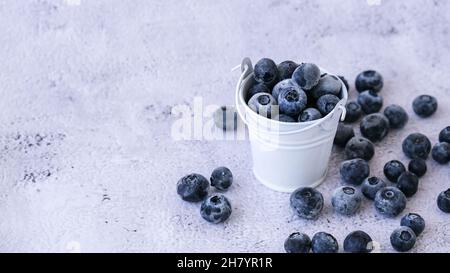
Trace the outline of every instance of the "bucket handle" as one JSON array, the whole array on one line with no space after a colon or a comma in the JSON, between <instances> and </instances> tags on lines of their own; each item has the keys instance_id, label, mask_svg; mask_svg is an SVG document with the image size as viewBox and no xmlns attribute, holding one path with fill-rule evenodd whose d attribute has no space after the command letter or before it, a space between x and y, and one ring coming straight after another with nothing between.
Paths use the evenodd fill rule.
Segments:
<instances>
[{"instance_id":1,"label":"bucket handle","mask_svg":"<svg viewBox=\"0 0 450 273\"><path fill-rule=\"evenodd\" d=\"M239 95L242 83L245 78L253 72L253 67L250 59L247 57L243 59L243 60L240 66L241 70L241 75L238 81L235 92L235 101L236 111L243 122L248 126L249 122L246 120L245 116L241 111L241 106L239 102ZM327 119L322 118L319 122L315 123L303 128L286 132L279 132L279 134L287 135L292 134L296 134L301 132L306 131L316 126L321 126ZM344 121L346 114L346 107L340 103L336 106L341 112L340 121ZM232 70L234 70L239 67L237 67Z\"/></svg>"}]
</instances>

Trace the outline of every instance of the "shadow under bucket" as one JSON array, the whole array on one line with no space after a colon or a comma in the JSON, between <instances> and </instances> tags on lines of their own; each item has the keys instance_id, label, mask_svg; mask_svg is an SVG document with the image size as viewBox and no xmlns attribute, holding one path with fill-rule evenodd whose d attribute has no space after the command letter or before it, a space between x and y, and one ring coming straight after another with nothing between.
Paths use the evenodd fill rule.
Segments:
<instances>
[{"instance_id":1,"label":"shadow under bucket","mask_svg":"<svg viewBox=\"0 0 450 273\"><path fill-rule=\"evenodd\" d=\"M245 99L249 88L254 83L253 72L253 67L250 59L244 58L241 67L241 75L237 84L235 101L238 114L248 128L253 162L253 172L255 176L261 183L274 190L282 192L292 192L300 187L316 187L324 180L326 176L333 143L339 121L345 119L345 106L348 96L348 92L342 81L341 99L331 113L321 119L309 122L301 122L289 123L272 120L257 114L248 106ZM321 68L322 73L333 75Z\"/></svg>"}]
</instances>

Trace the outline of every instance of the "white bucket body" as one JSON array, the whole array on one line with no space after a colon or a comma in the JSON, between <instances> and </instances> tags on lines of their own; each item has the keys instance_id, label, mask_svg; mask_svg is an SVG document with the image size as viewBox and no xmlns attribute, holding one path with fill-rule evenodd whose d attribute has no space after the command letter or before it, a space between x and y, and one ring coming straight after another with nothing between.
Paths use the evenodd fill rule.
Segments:
<instances>
[{"instance_id":1,"label":"white bucket body","mask_svg":"<svg viewBox=\"0 0 450 273\"><path fill-rule=\"evenodd\" d=\"M291 192L300 187L316 187L324 180L327 173L330 155L339 120L345 116L345 105L348 97L346 87L342 83L342 99L331 113L319 120L302 123L288 123L271 120L257 114L246 105L245 100L247 91L254 81L252 65L249 59L244 59L242 66L242 74L236 90L236 102L238 111L248 128L252 154L254 175L261 183L274 190L284 192ZM327 72L322 69L323 74Z\"/></svg>"}]
</instances>

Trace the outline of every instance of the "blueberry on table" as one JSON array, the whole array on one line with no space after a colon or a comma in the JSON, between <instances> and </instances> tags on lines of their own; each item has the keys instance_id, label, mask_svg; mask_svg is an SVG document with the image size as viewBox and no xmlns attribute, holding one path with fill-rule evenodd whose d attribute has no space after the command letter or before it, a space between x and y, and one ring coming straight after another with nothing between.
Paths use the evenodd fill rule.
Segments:
<instances>
[{"instance_id":1,"label":"blueberry on table","mask_svg":"<svg viewBox=\"0 0 450 273\"><path fill-rule=\"evenodd\" d=\"M439 137L439 142L445 142L450 143L450 126L449 126L445 128L440 132Z\"/></svg>"},{"instance_id":2,"label":"blueberry on table","mask_svg":"<svg viewBox=\"0 0 450 273\"><path fill-rule=\"evenodd\" d=\"M250 98L254 96L255 94L262 93L270 94L271 92L269 88L268 88L266 84L256 82L255 84L248 89L248 92L246 97L246 101L248 102Z\"/></svg>"},{"instance_id":3,"label":"blueberry on table","mask_svg":"<svg viewBox=\"0 0 450 273\"><path fill-rule=\"evenodd\" d=\"M270 118L275 108L274 106L278 103L276 101L272 96L272 95L264 93L259 93L257 94L256 94L249 100L248 105L252 110L260 115L265 117Z\"/></svg>"},{"instance_id":4,"label":"blueberry on table","mask_svg":"<svg viewBox=\"0 0 450 273\"><path fill-rule=\"evenodd\" d=\"M279 79L282 80L289 79L291 78L293 73L295 70L299 65L292 61L288 60L282 62L277 66L279 74Z\"/></svg>"},{"instance_id":5,"label":"blueberry on table","mask_svg":"<svg viewBox=\"0 0 450 273\"><path fill-rule=\"evenodd\" d=\"M279 115L272 116L273 121L274 120L277 120L281 122L286 122L291 123L298 122L295 119L290 116L283 114L277 114Z\"/></svg>"},{"instance_id":6,"label":"blueberry on table","mask_svg":"<svg viewBox=\"0 0 450 273\"><path fill-rule=\"evenodd\" d=\"M299 116L298 121L301 122L305 122L321 119L322 117L321 113L315 108L306 108Z\"/></svg>"},{"instance_id":7,"label":"blueberry on table","mask_svg":"<svg viewBox=\"0 0 450 273\"><path fill-rule=\"evenodd\" d=\"M354 159L345 161L341 163L340 170L340 174L344 183L350 184L353 185L358 185L362 184L365 179L369 176L370 172L370 168L367 162L367 161L357 158L359 159Z\"/></svg>"},{"instance_id":8,"label":"blueberry on table","mask_svg":"<svg viewBox=\"0 0 450 273\"><path fill-rule=\"evenodd\" d=\"M319 81L321 76L321 72L318 66L314 64L310 63L303 63L299 66L298 66L292 75L292 79L304 90L308 91L318 84Z\"/></svg>"},{"instance_id":9,"label":"blueberry on table","mask_svg":"<svg viewBox=\"0 0 450 273\"><path fill-rule=\"evenodd\" d=\"M389 121L390 128L395 129L400 129L404 127L408 121L409 119L408 115L404 109L401 106L393 104L386 107L384 111L384 114Z\"/></svg>"},{"instance_id":10,"label":"blueberry on table","mask_svg":"<svg viewBox=\"0 0 450 273\"><path fill-rule=\"evenodd\" d=\"M371 200L374 200L377 192L381 189L387 186L386 182L381 179L377 177L370 177L366 179L365 179L361 187L361 191L363 195L367 198Z\"/></svg>"},{"instance_id":11,"label":"blueberry on table","mask_svg":"<svg viewBox=\"0 0 450 273\"><path fill-rule=\"evenodd\" d=\"M286 79L277 83L274 87L271 94L277 101L279 96L280 92L286 89L292 89L292 88L297 90L301 88L291 79Z\"/></svg>"},{"instance_id":12,"label":"blueberry on table","mask_svg":"<svg viewBox=\"0 0 450 273\"><path fill-rule=\"evenodd\" d=\"M418 177L414 174L406 171L406 172L402 173L399 177L396 184L397 188L401 190L405 195L407 197L412 197L418 190L419 181Z\"/></svg>"},{"instance_id":13,"label":"blueberry on table","mask_svg":"<svg viewBox=\"0 0 450 273\"><path fill-rule=\"evenodd\" d=\"M232 210L231 205L229 201L225 196L221 195L214 195L204 200L201 206L200 211L202 217L207 221L211 223L217 224L218 223L223 222L229 218L231 214Z\"/></svg>"},{"instance_id":14,"label":"blueberry on table","mask_svg":"<svg viewBox=\"0 0 450 273\"><path fill-rule=\"evenodd\" d=\"M278 71L277 66L273 60L267 58L263 58L256 63L254 69L254 77L257 82L264 83L269 87L272 87L278 80Z\"/></svg>"},{"instance_id":15,"label":"blueberry on table","mask_svg":"<svg viewBox=\"0 0 450 273\"><path fill-rule=\"evenodd\" d=\"M376 194L374 202L374 206L378 213L387 217L393 218L400 214L405 209L407 200L403 192L397 188L393 187L386 187L379 190Z\"/></svg>"},{"instance_id":16,"label":"blueberry on table","mask_svg":"<svg viewBox=\"0 0 450 273\"><path fill-rule=\"evenodd\" d=\"M236 130L238 122L238 118L237 113L235 107L231 106L222 106L214 112L214 117L213 115L214 122L216 126L217 127L225 131L231 131Z\"/></svg>"},{"instance_id":17,"label":"blueberry on table","mask_svg":"<svg viewBox=\"0 0 450 273\"><path fill-rule=\"evenodd\" d=\"M339 97L341 93L342 88L342 84L336 76L328 75L330 74L325 74L320 78L319 82L311 91L311 95L316 99L320 98L321 96L329 94L334 95Z\"/></svg>"},{"instance_id":18,"label":"blueberry on table","mask_svg":"<svg viewBox=\"0 0 450 273\"><path fill-rule=\"evenodd\" d=\"M364 91L358 95L357 101L361 108L364 113L369 114L379 112L382 107L383 103L383 99L382 96L373 91Z\"/></svg>"},{"instance_id":19,"label":"blueberry on table","mask_svg":"<svg viewBox=\"0 0 450 273\"><path fill-rule=\"evenodd\" d=\"M296 117L306 108L307 102L307 97L304 91L297 87L291 87L288 88L281 91L278 97L278 101L279 109L280 113L292 116L292 117Z\"/></svg>"},{"instance_id":20,"label":"blueberry on table","mask_svg":"<svg viewBox=\"0 0 450 273\"><path fill-rule=\"evenodd\" d=\"M425 160L418 158L419 159L414 159L409 162L408 167L408 171L412 173L413 173L419 177L422 177L427 171L427 165Z\"/></svg>"},{"instance_id":21,"label":"blueberry on table","mask_svg":"<svg viewBox=\"0 0 450 273\"><path fill-rule=\"evenodd\" d=\"M322 96L317 100L316 104L317 108L321 113L324 117L325 116L334 110L335 106L339 103L340 99L336 96L334 95L329 94Z\"/></svg>"},{"instance_id":22,"label":"blueberry on table","mask_svg":"<svg viewBox=\"0 0 450 273\"><path fill-rule=\"evenodd\" d=\"M293 233L285 240L284 245L285 251L288 253L309 253L311 248L311 240L307 234L297 232Z\"/></svg>"},{"instance_id":23,"label":"blueberry on table","mask_svg":"<svg viewBox=\"0 0 450 273\"><path fill-rule=\"evenodd\" d=\"M322 195L320 192L313 188L306 187L302 187L293 192L290 197L290 204L298 216L305 219L317 219L319 215L323 208L324 200Z\"/></svg>"},{"instance_id":24,"label":"blueberry on table","mask_svg":"<svg viewBox=\"0 0 450 273\"><path fill-rule=\"evenodd\" d=\"M401 252L405 252L411 250L414 246L416 242L416 235L412 229L408 227L404 226L401 227L394 230L390 237L390 241L393 248L397 251Z\"/></svg>"},{"instance_id":25,"label":"blueberry on table","mask_svg":"<svg viewBox=\"0 0 450 273\"><path fill-rule=\"evenodd\" d=\"M362 197L361 193L357 191L354 187L348 186L344 186L336 189L333 194L332 199L332 205L335 211L342 215L350 216L355 214L361 206L362 201Z\"/></svg>"},{"instance_id":26,"label":"blueberry on table","mask_svg":"<svg viewBox=\"0 0 450 273\"><path fill-rule=\"evenodd\" d=\"M317 232L313 237L311 242L312 248L312 252L315 253L337 253L339 249L339 246L337 240L331 234L323 232Z\"/></svg>"},{"instance_id":27,"label":"blueberry on table","mask_svg":"<svg viewBox=\"0 0 450 273\"><path fill-rule=\"evenodd\" d=\"M197 202L201 201L206 197L208 193L209 183L207 179L202 175L193 173L185 176L180 179L177 183L177 192L183 200L191 202Z\"/></svg>"},{"instance_id":28,"label":"blueberry on table","mask_svg":"<svg viewBox=\"0 0 450 273\"><path fill-rule=\"evenodd\" d=\"M429 139L424 135L420 133L414 133L407 136L402 143L402 149L406 156L407 156L412 159L416 159L418 158L426 160L431 150L431 143Z\"/></svg>"},{"instance_id":29,"label":"blueberry on table","mask_svg":"<svg viewBox=\"0 0 450 273\"><path fill-rule=\"evenodd\" d=\"M403 163L397 160L391 160L384 165L383 171L385 175L388 180L394 183L396 183L401 174L405 172L407 170L406 169Z\"/></svg>"},{"instance_id":30,"label":"blueberry on table","mask_svg":"<svg viewBox=\"0 0 450 273\"><path fill-rule=\"evenodd\" d=\"M346 104L346 114L345 119L344 121L349 123L357 121L362 115L362 109L358 102L354 101L351 101Z\"/></svg>"},{"instance_id":31,"label":"blueberry on table","mask_svg":"<svg viewBox=\"0 0 450 273\"><path fill-rule=\"evenodd\" d=\"M368 70L361 73L356 77L355 86L358 92L362 92L368 90L375 91L373 92L378 92L382 89L384 84L382 75L376 71L372 70Z\"/></svg>"},{"instance_id":32,"label":"blueberry on table","mask_svg":"<svg viewBox=\"0 0 450 273\"><path fill-rule=\"evenodd\" d=\"M210 178L211 186L214 187L219 190L224 191L226 190L232 185L233 181L233 176L231 171L226 167L219 167L215 169L214 169L212 173Z\"/></svg>"},{"instance_id":33,"label":"blueberry on table","mask_svg":"<svg viewBox=\"0 0 450 273\"><path fill-rule=\"evenodd\" d=\"M450 144L446 142L441 142L434 145L431 152L432 156L433 159L440 164L447 164L450 160Z\"/></svg>"},{"instance_id":34,"label":"blueberry on table","mask_svg":"<svg viewBox=\"0 0 450 273\"><path fill-rule=\"evenodd\" d=\"M350 89L350 87L348 82L344 76L338 76L338 78L342 81L345 86L348 92Z\"/></svg>"},{"instance_id":35,"label":"blueberry on table","mask_svg":"<svg viewBox=\"0 0 450 273\"><path fill-rule=\"evenodd\" d=\"M401 222L401 226L405 226L411 228L414 232L416 236L418 236L422 233L425 228L425 221L419 214L415 213L409 213L402 217Z\"/></svg>"},{"instance_id":36,"label":"blueberry on table","mask_svg":"<svg viewBox=\"0 0 450 273\"><path fill-rule=\"evenodd\" d=\"M345 252L354 253L368 253L372 252L374 248L372 239L368 234L363 231L354 231L347 235L344 241L344 250Z\"/></svg>"},{"instance_id":37,"label":"blueberry on table","mask_svg":"<svg viewBox=\"0 0 450 273\"><path fill-rule=\"evenodd\" d=\"M437 204L440 210L446 213L450 213L450 188L445 191L440 193L437 200Z\"/></svg>"},{"instance_id":38,"label":"blueberry on table","mask_svg":"<svg viewBox=\"0 0 450 273\"><path fill-rule=\"evenodd\" d=\"M436 98L432 96L428 95L421 95L414 99L413 104L413 109L416 114L421 117L425 118L430 116L434 114L438 108L438 104Z\"/></svg>"},{"instance_id":39,"label":"blueberry on table","mask_svg":"<svg viewBox=\"0 0 450 273\"><path fill-rule=\"evenodd\" d=\"M350 139L352 139L355 135L353 128L351 125L347 125L341 122L338 125L338 126L334 140L334 144L340 147L344 148Z\"/></svg>"},{"instance_id":40,"label":"blueberry on table","mask_svg":"<svg viewBox=\"0 0 450 273\"><path fill-rule=\"evenodd\" d=\"M369 140L365 138L361 137L352 137L347 143L345 147L345 153L346 159L351 159L360 158L368 161L372 159L375 153L375 151L373 143Z\"/></svg>"},{"instance_id":41,"label":"blueberry on table","mask_svg":"<svg viewBox=\"0 0 450 273\"><path fill-rule=\"evenodd\" d=\"M372 141L380 141L388 134L390 125L388 119L383 115L378 113L374 113L364 117L360 124L360 130L362 135L368 139Z\"/></svg>"}]
</instances>

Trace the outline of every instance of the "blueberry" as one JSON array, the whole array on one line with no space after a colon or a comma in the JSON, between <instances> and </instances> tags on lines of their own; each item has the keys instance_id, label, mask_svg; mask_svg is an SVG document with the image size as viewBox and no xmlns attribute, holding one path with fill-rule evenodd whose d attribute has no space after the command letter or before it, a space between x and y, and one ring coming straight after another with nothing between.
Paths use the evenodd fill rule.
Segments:
<instances>
[{"instance_id":1,"label":"blueberry","mask_svg":"<svg viewBox=\"0 0 450 273\"><path fill-rule=\"evenodd\" d=\"M294 122L298 122L295 119L287 115L283 114L279 114L272 117L273 120L277 120L281 122L290 122L288 123Z\"/></svg>"},{"instance_id":2,"label":"blueberry","mask_svg":"<svg viewBox=\"0 0 450 273\"><path fill-rule=\"evenodd\" d=\"M321 119L322 117L321 113L315 108L306 108L299 116L298 121L301 122L305 122Z\"/></svg>"},{"instance_id":3,"label":"blueberry","mask_svg":"<svg viewBox=\"0 0 450 273\"><path fill-rule=\"evenodd\" d=\"M365 160L361 159L357 158L359 159L354 159L345 161L341 163L340 170L340 174L344 182L350 184L355 185L359 185L368 177L370 173L370 169L368 164Z\"/></svg>"},{"instance_id":4,"label":"blueberry","mask_svg":"<svg viewBox=\"0 0 450 273\"><path fill-rule=\"evenodd\" d=\"M278 82L274 87L272 91L272 96L276 99L278 100L279 95L281 92L282 91L286 89L293 89L291 88L298 90L299 88L299 86L291 79L285 79L285 80Z\"/></svg>"},{"instance_id":5,"label":"blueberry","mask_svg":"<svg viewBox=\"0 0 450 273\"><path fill-rule=\"evenodd\" d=\"M437 204L440 210L446 213L450 213L450 188L445 191L440 193L437 200Z\"/></svg>"},{"instance_id":6,"label":"blueberry","mask_svg":"<svg viewBox=\"0 0 450 273\"><path fill-rule=\"evenodd\" d=\"M399 129L404 127L408 121L409 119L408 115L404 109L401 106L393 104L386 107L384 111L384 114L389 121L390 127L394 129Z\"/></svg>"},{"instance_id":7,"label":"blueberry","mask_svg":"<svg viewBox=\"0 0 450 273\"><path fill-rule=\"evenodd\" d=\"M292 61L287 60L282 62L278 65L279 79L282 80L288 79L292 77L292 75L295 70L299 65Z\"/></svg>"},{"instance_id":8,"label":"blueberry","mask_svg":"<svg viewBox=\"0 0 450 273\"><path fill-rule=\"evenodd\" d=\"M263 58L256 63L254 69L254 77L257 82L264 83L269 87L271 87L277 82L278 78L278 71L277 66L273 60L267 58Z\"/></svg>"},{"instance_id":9,"label":"blueberry","mask_svg":"<svg viewBox=\"0 0 450 273\"><path fill-rule=\"evenodd\" d=\"M349 140L355 136L355 134L352 126L351 125L347 125L343 123L339 122L338 126L334 140L334 144L340 147L345 147Z\"/></svg>"},{"instance_id":10,"label":"blueberry","mask_svg":"<svg viewBox=\"0 0 450 273\"><path fill-rule=\"evenodd\" d=\"M439 137L439 142L445 142L450 143L450 126L449 126L445 128L440 132Z\"/></svg>"},{"instance_id":11,"label":"blueberry","mask_svg":"<svg viewBox=\"0 0 450 273\"><path fill-rule=\"evenodd\" d=\"M200 211L202 217L207 221L215 224L223 222L229 218L231 214L232 210L231 205L229 201L225 196L221 195L214 195L204 200L201 206Z\"/></svg>"},{"instance_id":12,"label":"blueberry","mask_svg":"<svg viewBox=\"0 0 450 273\"><path fill-rule=\"evenodd\" d=\"M337 253L339 249L338 243L336 239L331 234L323 232L318 232L313 236L311 246L312 244L312 252L315 253Z\"/></svg>"},{"instance_id":13,"label":"blueberry","mask_svg":"<svg viewBox=\"0 0 450 273\"><path fill-rule=\"evenodd\" d=\"M419 177L422 177L427 172L427 168L426 161L422 159L414 159L410 161L408 165L408 170L412 173L413 173Z\"/></svg>"},{"instance_id":14,"label":"blueberry","mask_svg":"<svg viewBox=\"0 0 450 273\"><path fill-rule=\"evenodd\" d=\"M413 213L409 213L402 217L401 222L401 226L405 226L411 228L414 232L416 236L418 236L422 233L425 228L425 221L419 214Z\"/></svg>"},{"instance_id":15,"label":"blueberry","mask_svg":"<svg viewBox=\"0 0 450 273\"><path fill-rule=\"evenodd\" d=\"M193 173L185 176L180 179L177 183L177 192L183 200L191 202L197 202L201 201L206 197L208 192L209 184L208 180L202 175Z\"/></svg>"},{"instance_id":16,"label":"blueberry","mask_svg":"<svg viewBox=\"0 0 450 273\"><path fill-rule=\"evenodd\" d=\"M343 215L350 216L355 214L360 207L362 202L362 197L360 193L354 187L348 186L344 186L336 189L333 194L332 199L332 205L335 211Z\"/></svg>"},{"instance_id":17,"label":"blueberry","mask_svg":"<svg viewBox=\"0 0 450 273\"><path fill-rule=\"evenodd\" d=\"M357 121L362 115L362 109L360 105L355 101L351 101L346 104L346 111L345 122L349 122L349 123Z\"/></svg>"},{"instance_id":18,"label":"blueberry","mask_svg":"<svg viewBox=\"0 0 450 273\"><path fill-rule=\"evenodd\" d=\"M365 138L361 137L352 137L347 143L345 147L345 153L346 159L351 159L360 158L368 161L369 160L373 158L375 152L373 143L369 140Z\"/></svg>"},{"instance_id":19,"label":"blueberry","mask_svg":"<svg viewBox=\"0 0 450 273\"><path fill-rule=\"evenodd\" d=\"M238 119L236 109L232 106L222 106L214 112L214 117L213 117L215 125L219 128L224 130L225 131L229 131L236 130L238 122Z\"/></svg>"},{"instance_id":20,"label":"blueberry","mask_svg":"<svg viewBox=\"0 0 450 273\"><path fill-rule=\"evenodd\" d=\"M307 103L307 97L304 91L297 87L291 87L282 90L278 97L279 111L284 114L289 115L293 117L297 117L306 107Z\"/></svg>"},{"instance_id":21,"label":"blueberry","mask_svg":"<svg viewBox=\"0 0 450 273\"><path fill-rule=\"evenodd\" d=\"M413 104L413 109L416 114L421 117L425 118L430 116L434 114L438 108L438 104L436 98L432 96L428 95L421 95L414 99Z\"/></svg>"},{"instance_id":22,"label":"blueberry","mask_svg":"<svg viewBox=\"0 0 450 273\"><path fill-rule=\"evenodd\" d=\"M399 177L396 184L397 188L398 188L404 193L406 197L411 197L416 193L418 189L419 181L418 177L414 174L409 172L403 172Z\"/></svg>"},{"instance_id":23,"label":"blueberry","mask_svg":"<svg viewBox=\"0 0 450 273\"><path fill-rule=\"evenodd\" d=\"M316 99L320 98L322 96L328 94L334 95L339 97L341 93L342 85L342 84L337 77L331 75L325 74L320 78L319 82L311 91L312 96Z\"/></svg>"},{"instance_id":24,"label":"blueberry","mask_svg":"<svg viewBox=\"0 0 450 273\"><path fill-rule=\"evenodd\" d=\"M374 249L373 242L370 236L366 233L362 231L355 231L347 235L344 241L344 250L345 252L356 253L369 253Z\"/></svg>"},{"instance_id":25,"label":"blueberry","mask_svg":"<svg viewBox=\"0 0 450 273\"><path fill-rule=\"evenodd\" d=\"M382 107L383 103L383 99L382 96L373 91L364 91L358 95L357 101L360 105L364 113L369 114L378 112Z\"/></svg>"},{"instance_id":26,"label":"blueberry","mask_svg":"<svg viewBox=\"0 0 450 273\"><path fill-rule=\"evenodd\" d=\"M376 193L374 203L375 209L381 214L388 217L394 217L398 215L405 209L407 200L403 192L397 188L393 187L386 187L381 189Z\"/></svg>"},{"instance_id":27,"label":"blueberry","mask_svg":"<svg viewBox=\"0 0 450 273\"><path fill-rule=\"evenodd\" d=\"M372 70L368 70L363 72L358 75L355 82L355 86L358 92L362 92L368 90L375 91L373 92L378 92L382 89L384 84L383 82L383 78L379 72Z\"/></svg>"},{"instance_id":28,"label":"blueberry","mask_svg":"<svg viewBox=\"0 0 450 273\"><path fill-rule=\"evenodd\" d=\"M264 93L269 94L271 93L270 89L268 88L266 84L257 82L252 86L248 89L248 91L246 100L248 103L248 100L256 94L260 93Z\"/></svg>"},{"instance_id":29,"label":"blueberry","mask_svg":"<svg viewBox=\"0 0 450 273\"><path fill-rule=\"evenodd\" d=\"M407 156L412 159L416 159L418 158L426 160L431 150L431 143L429 139L424 135L420 133L414 133L409 135L404 139L404 140L402 144L402 149L406 156Z\"/></svg>"},{"instance_id":30,"label":"blueberry","mask_svg":"<svg viewBox=\"0 0 450 273\"><path fill-rule=\"evenodd\" d=\"M384 115L377 113L374 114L371 114L363 118L360 124L360 130L363 136L367 138L372 141L380 141L388 134L389 130L389 121Z\"/></svg>"},{"instance_id":31,"label":"blueberry","mask_svg":"<svg viewBox=\"0 0 450 273\"><path fill-rule=\"evenodd\" d=\"M350 87L348 82L344 76L338 76L341 81L342 81L345 86L348 92L350 89Z\"/></svg>"},{"instance_id":32,"label":"blueberry","mask_svg":"<svg viewBox=\"0 0 450 273\"><path fill-rule=\"evenodd\" d=\"M401 174L405 172L407 170L406 169L403 163L397 160L391 160L384 165L384 167L383 171L387 179L392 182L396 183Z\"/></svg>"},{"instance_id":33,"label":"blueberry","mask_svg":"<svg viewBox=\"0 0 450 273\"><path fill-rule=\"evenodd\" d=\"M298 216L302 218L309 219L317 219L319 215L323 208L324 200L322 194L318 191L312 188L304 187L305 188L300 188L293 192L290 197L290 204Z\"/></svg>"},{"instance_id":34,"label":"blueberry","mask_svg":"<svg viewBox=\"0 0 450 273\"><path fill-rule=\"evenodd\" d=\"M288 253L309 253L309 252L311 248L311 240L308 235L302 233L296 232L297 233L293 233L285 240L284 245L285 251Z\"/></svg>"},{"instance_id":35,"label":"blueberry","mask_svg":"<svg viewBox=\"0 0 450 273\"><path fill-rule=\"evenodd\" d=\"M361 190L363 195L367 198L374 201L376 193L381 189L387 186L386 182L385 182L381 179L377 177L370 177L366 179L365 179L362 185Z\"/></svg>"},{"instance_id":36,"label":"blueberry","mask_svg":"<svg viewBox=\"0 0 450 273\"><path fill-rule=\"evenodd\" d=\"M226 190L232 185L233 181L233 177L232 173L228 168L224 167L219 167L215 169L214 169L211 175L210 182L211 182L211 186L214 187L219 190L224 191Z\"/></svg>"},{"instance_id":37,"label":"blueberry","mask_svg":"<svg viewBox=\"0 0 450 273\"><path fill-rule=\"evenodd\" d=\"M391 244L395 250L399 251L400 252L404 252L408 251L413 248L416 242L416 235L412 229L408 227L403 226L399 228L398 228L391 234L390 239Z\"/></svg>"},{"instance_id":38,"label":"blueberry","mask_svg":"<svg viewBox=\"0 0 450 273\"><path fill-rule=\"evenodd\" d=\"M432 149L432 158L437 162L440 164L447 164L450 160L450 144L446 142L442 142L435 144Z\"/></svg>"},{"instance_id":39,"label":"blueberry","mask_svg":"<svg viewBox=\"0 0 450 273\"><path fill-rule=\"evenodd\" d=\"M253 111L265 117L266 117L270 118L275 108L276 107L272 107L277 104L276 100L272 97L272 95L264 93L260 93L256 94L249 100L248 105Z\"/></svg>"},{"instance_id":40,"label":"blueberry","mask_svg":"<svg viewBox=\"0 0 450 273\"><path fill-rule=\"evenodd\" d=\"M326 94L328 95L321 96L317 101L316 104L317 108L321 113L324 117L325 116L331 112L339 102L340 100L338 97L330 94Z\"/></svg>"},{"instance_id":41,"label":"blueberry","mask_svg":"<svg viewBox=\"0 0 450 273\"><path fill-rule=\"evenodd\" d=\"M298 67L297 67L292 76L292 79L304 90L310 90L315 86L317 85L319 81L321 76L321 72L318 66L314 64L310 63L303 63Z\"/></svg>"}]
</instances>

